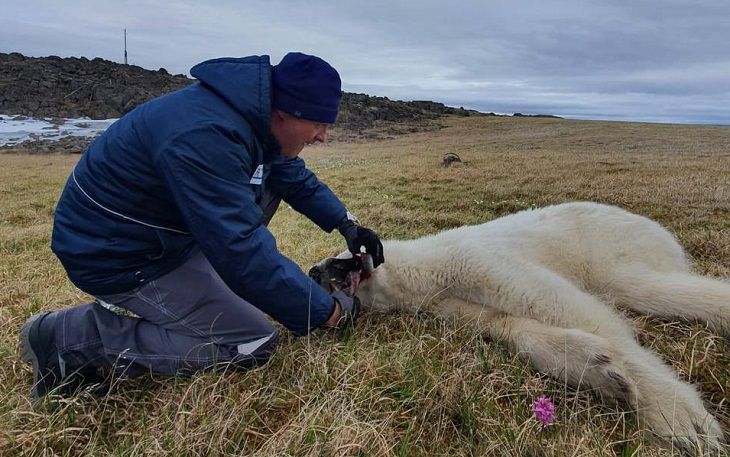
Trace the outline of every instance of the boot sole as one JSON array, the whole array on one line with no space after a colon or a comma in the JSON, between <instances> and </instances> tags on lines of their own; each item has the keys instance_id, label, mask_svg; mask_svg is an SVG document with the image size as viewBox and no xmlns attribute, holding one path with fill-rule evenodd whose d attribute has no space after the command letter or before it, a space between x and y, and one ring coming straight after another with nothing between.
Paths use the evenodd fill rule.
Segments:
<instances>
[{"instance_id":1,"label":"boot sole","mask_svg":"<svg viewBox=\"0 0 730 457\"><path fill-rule=\"evenodd\" d=\"M39 313L30 317L22 326L19 333L19 348L22 360L26 363L32 364L33 372L33 384L31 392L31 399L37 399L40 397L38 390L39 382L39 362L38 357L32 347L30 340L30 331L36 321L46 315L48 313Z\"/></svg>"}]
</instances>

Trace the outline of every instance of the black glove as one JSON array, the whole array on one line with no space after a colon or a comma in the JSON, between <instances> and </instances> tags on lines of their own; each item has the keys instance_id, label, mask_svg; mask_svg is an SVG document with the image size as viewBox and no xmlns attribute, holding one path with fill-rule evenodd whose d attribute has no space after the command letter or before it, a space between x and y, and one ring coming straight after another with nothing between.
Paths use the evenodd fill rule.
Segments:
<instances>
[{"instance_id":1,"label":"black glove","mask_svg":"<svg viewBox=\"0 0 730 457\"><path fill-rule=\"evenodd\" d=\"M364 246L366 251L372 258L374 268L383 263L384 263L383 246L377 234L370 229L357 225L352 220L345 220L338 229L346 241L349 251L354 255L361 254L360 248Z\"/></svg>"},{"instance_id":2,"label":"black glove","mask_svg":"<svg viewBox=\"0 0 730 457\"><path fill-rule=\"evenodd\" d=\"M339 331L344 330L349 325L354 326L359 314L360 306L360 300L355 296L349 296L341 290L335 290L330 295L339 303L341 312L340 318L335 325L327 328Z\"/></svg>"}]
</instances>

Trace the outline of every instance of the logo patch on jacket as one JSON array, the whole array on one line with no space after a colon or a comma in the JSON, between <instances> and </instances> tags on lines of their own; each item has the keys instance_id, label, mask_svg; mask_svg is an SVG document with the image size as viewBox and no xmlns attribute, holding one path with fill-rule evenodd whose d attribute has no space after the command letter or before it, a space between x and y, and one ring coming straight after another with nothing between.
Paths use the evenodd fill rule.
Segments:
<instances>
[{"instance_id":1,"label":"logo patch on jacket","mask_svg":"<svg viewBox=\"0 0 730 457\"><path fill-rule=\"evenodd\" d=\"M261 185L262 183L263 173L264 171L263 164L260 164L256 169L250 181L250 184L257 185Z\"/></svg>"}]
</instances>

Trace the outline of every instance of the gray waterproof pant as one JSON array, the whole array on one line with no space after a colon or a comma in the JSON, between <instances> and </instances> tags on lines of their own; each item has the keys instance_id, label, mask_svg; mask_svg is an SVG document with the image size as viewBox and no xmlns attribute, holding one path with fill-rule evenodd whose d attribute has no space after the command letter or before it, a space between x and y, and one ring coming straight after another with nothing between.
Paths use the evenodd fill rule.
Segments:
<instances>
[{"instance_id":1,"label":"gray waterproof pant","mask_svg":"<svg viewBox=\"0 0 730 457\"><path fill-rule=\"evenodd\" d=\"M138 288L125 293L97 297L99 301L58 311L56 322L56 342L60 357L65 364L67 373L80 367L111 368L130 377L149 372L165 375L189 374L199 370L221 366L244 369L266 362L274 351L278 337L276 329L261 311L232 292L215 271L200 250L196 250L188 261L173 271ZM268 223L276 210L280 199L270 196L262 201L264 212L264 223ZM99 302L129 311L137 316L122 315L103 306Z\"/></svg>"}]
</instances>

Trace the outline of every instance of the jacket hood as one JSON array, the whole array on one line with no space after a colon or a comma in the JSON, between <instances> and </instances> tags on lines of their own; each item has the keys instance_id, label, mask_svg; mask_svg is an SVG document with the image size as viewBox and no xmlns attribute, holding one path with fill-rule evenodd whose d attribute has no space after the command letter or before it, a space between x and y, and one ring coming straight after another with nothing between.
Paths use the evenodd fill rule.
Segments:
<instances>
[{"instance_id":1,"label":"jacket hood","mask_svg":"<svg viewBox=\"0 0 730 457\"><path fill-rule=\"evenodd\" d=\"M268 55L237 58L226 57L208 60L200 63L191 68L190 72L192 76L208 86L244 116L249 123L257 130L261 132L270 132L271 100L271 67Z\"/></svg>"}]
</instances>

